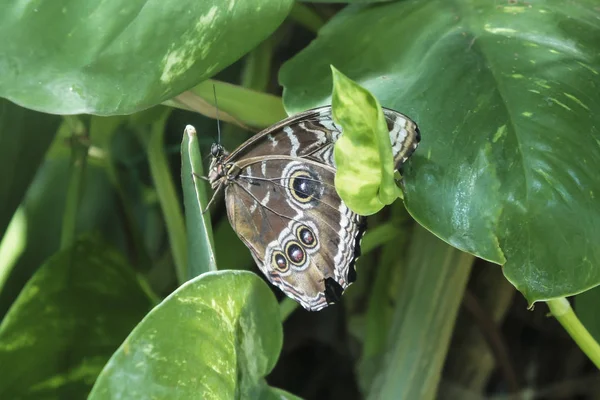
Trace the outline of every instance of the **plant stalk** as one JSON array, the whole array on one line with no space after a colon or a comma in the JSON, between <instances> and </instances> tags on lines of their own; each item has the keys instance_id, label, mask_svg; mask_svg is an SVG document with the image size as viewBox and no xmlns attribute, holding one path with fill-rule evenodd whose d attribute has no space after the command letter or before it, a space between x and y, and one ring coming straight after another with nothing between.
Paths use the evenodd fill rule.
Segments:
<instances>
[{"instance_id":1,"label":"plant stalk","mask_svg":"<svg viewBox=\"0 0 600 400\"><path fill-rule=\"evenodd\" d=\"M164 150L163 138L166 121L170 112L165 112L162 116L152 123L150 131L150 137L147 144L147 151L151 175L156 188L157 193L166 224L172 252L175 264L177 279L180 284L184 283L187 279L187 250L186 231L183 214L175 188Z\"/></svg>"},{"instance_id":2,"label":"plant stalk","mask_svg":"<svg viewBox=\"0 0 600 400\"><path fill-rule=\"evenodd\" d=\"M60 246L62 251L73 244L76 233L77 216L82 192L88 151L88 145L85 143L88 139L84 124L76 117L70 116L65 118L65 122L69 125L72 132L71 143L71 163L70 174L65 207L62 224Z\"/></svg>"},{"instance_id":3,"label":"plant stalk","mask_svg":"<svg viewBox=\"0 0 600 400\"><path fill-rule=\"evenodd\" d=\"M566 298L562 297L562 298L553 299L546 302L552 314L569 334L581 349L595 365L600 370L600 346L591 335L578 318L574 312L569 302Z\"/></svg>"},{"instance_id":4,"label":"plant stalk","mask_svg":"<svg viewBox=\"0 0 600 400\"><path fill-rule=\"evenodd\" d=\"M295 2L290 12L289 18L315 34L318 33L319 30L325 23L324 19L312 9L303 3Z\"/></svg>"}]
</instances>

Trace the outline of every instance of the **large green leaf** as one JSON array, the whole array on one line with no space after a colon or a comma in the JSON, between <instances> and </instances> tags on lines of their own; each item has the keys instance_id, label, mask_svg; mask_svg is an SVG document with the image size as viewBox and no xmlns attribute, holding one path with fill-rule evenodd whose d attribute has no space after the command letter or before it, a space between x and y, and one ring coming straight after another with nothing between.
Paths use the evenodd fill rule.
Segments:
<instances>
[{"instance_id":1,"label":"large green leaf","mask_svg":"<svg viewBox=\"0 0 600 400\"><path fill-rule=\"evenodd\" d=\"M0 325L0 399L83 398L88 394L95 379L110 356L150 307L150 301L140 286L135 276L120 254L113 249L90 239L81 239L69 248L53 256L32 278L26 285Z\"/></svg>"},{"instance_id":2,"label":"large green leaf","mask_svg":"<svg viewBox=\"0 0 600 400\"><path fill-rule=\"evenodd\" d=\"M255 274L244 271L219 271L206 273L187 282L149 313L143 321L136 327L105 367L94 387L90 399L139 398L183 399L200 398L205 399L268 398L274 394L264 383L264 377L274 366L282 346L282 328L279 318L279 309L274 296L266 284Z\"/></svg>"},{"instance_id":3,"label":"large green leaf","mask_svg":"<svg viewBox=\"0 0 600 400\"><path fill-rule=\"evenodd\" d=\"M37 169L53 139L61 119L58 117L34 112L17 106L5 100L0 99L0 238L1 238L13 214L24 197L27 188L31 182Z\"/></svg>"},{"instance_id":4,"label":"large green leaf","mask_svg":"<svg viewBox=\"0 0 600 400\"><path fill-rule=\"evenodd\" d=\"M279 75L284 88L284 103L289 112L295 112L329 102L331 80L328 68L331 63L374 93L383 105L405 113L420 123L423 141L405 172L406 202L408 210L423 225L452 245L505 266L504 274L531 301L578 293L600 283L600 217L600 181L597 176L600 159L600 89L598 84L600 71L600 12L591 0L578 2L567 7L548 0L529 5L480 2L469 0L411 0L368 7L349 7L330 21L311 45L286 64Z\"/></svg>"},{"instance_id":5,"label":"large green leaf","mask_svg":"<svg viewBox=\"0 0 600 400\"><path fill-rule=\"evenodd\" d=\"M209 1L115 0L98 2L93 0L67 0L63 1L41 0L27 3L3 1L0 14L0 37L12 39L3 41L0 62L0 95L26 107L47 112L65 114L83 113L106 114L120 114L129 113L155 105L180 93L212 75L238 59L268 36L283 21L291 6L291 0Z\"/></svg>"}]
</instances>

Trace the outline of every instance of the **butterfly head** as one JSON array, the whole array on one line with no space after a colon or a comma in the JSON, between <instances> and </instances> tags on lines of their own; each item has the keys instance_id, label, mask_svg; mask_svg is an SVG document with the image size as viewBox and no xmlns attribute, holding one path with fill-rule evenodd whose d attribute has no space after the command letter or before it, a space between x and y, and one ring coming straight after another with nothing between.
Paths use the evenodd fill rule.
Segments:
<instances>
[{"instance_id":1,"label":"butterfly head","mask_svg":"<svg viewBox=\"0 0 600 400\"><path fill-rule=\"evenodd\" d=\"M226 171L224 159L226 158L229 153L218 143L213 143L210 150L212 159L210 164L208 177L212 188L214 189L220 185L222 178L226 176Z\"/></svg>"},{"instance_id":2,"label":"butterfly head","mask_svg":"<svg viewBox=\"0 0 600 400\"><path fill-rule=\"evenodd\" d=\"M214 159L218 159L222 158L225 153L223 146L218 143L213 143L210 150L212 158Z\"/></svg>"}]
</instances>

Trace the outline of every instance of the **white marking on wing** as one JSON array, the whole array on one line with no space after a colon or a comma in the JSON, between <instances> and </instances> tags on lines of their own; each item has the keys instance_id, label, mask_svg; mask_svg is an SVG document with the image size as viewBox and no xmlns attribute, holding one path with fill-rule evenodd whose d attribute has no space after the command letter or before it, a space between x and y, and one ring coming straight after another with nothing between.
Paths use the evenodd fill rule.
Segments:
<instances>
[{"instance_id":1,"label":"white marking on wing","mask_svg":"<svg viewBox=\"0 0 600 400\"><path fill-rule=\"evenodd\" d=\"M406 125L407 123L406 119L402 117L397 117L394 122L394 126L390 132L390 138L392 142L393 156L396 157L401 150L406 139L407 135Z\"/></svg>"},{"instance_id":2,"label":"white marking on wing","mask_svg":"<svg viewBox=\"0 0 600 400\"><path fill-rule=\"evenodd\" d=\"M264 197L260 202L261 205L265 206L269 203L270 197L270 192L267 192L267 193ZM258 202L254 201L252 205L250 207L250 213L254 213L256 210L258 206Z\"/></svg>"},{"instance_id":3,"label":"white marking on wing","mask_svg":"<svg viewBox=\"0 0 600 400\"><path fill-rule=\"evenodd\" d=\"M317 137L317 141L314 145L319 145L323 144L327 142L327 138L324 132L318 129L312 129L308 128L304 122L299 124L300 127L304 130L308 132L314 133Z\"/></svg>"},{"instance_id":4,"label":"white marking on wing","mask_svg":"<svg viewBox=\"0 0 600 400\"><path fill-rule=\"evenodd\" d=\"M330 146L325 152L323 157L325 161L329 163L333 166L336 167L335 162L333 148L334 150L333 146Z\"/></svg>"},{"instance_id":5,"label":"white marking on wing","mask_svg":"<svg viewBox=\"0 0 600 400\"><path fill-rule=\"evenodd\" d=\"M267 206L268 203L270 199L270 191L267 191L267 193L262 200L261 203L263 206Z\"/></svg>"},{"instance_id":6,"label":"white marking on wing","mask_svg":"<svg viewBox=\"0 0 600 400\"><path fill-rule=\"evenodd\" d=\"M247 167L245 171L245 179L246 187L249 191L251 189L252 183L252 177L253 179L252 171L251 167Z\"/></svg>"},{"instance_id":7,"label":"white marking on wing","mask_svg":"<svg viewBox=\"0 0 600 400\"><path fill-rule=\"evenodd\" d=\"M294 157L296 157L300 144L298 139L296 135L291 127L288 126L283 128L284 131L287 135L289 139L291 144L291 148L290 155Z\"/></svg>"},{"instance_id":8,"label":"white marking on wing","mask_svg":"<svg viewBox=\"0 0 600 400\"><path fill-rule=\"evenodd\" d=\"M333 141L337 140L337 139L342 131L342 128L332 120L330 119L322 119L324 120L319 120L318 123L320 124L330 131L331 131L332 135Z\"/></svg>"},{"instance_id":9,"label":"white marking on wing","mask_svg":"<svg viewBox=\"0 0 600 400\"><path fill-rule=\"evenodd\" d=\"M262 161L261 166L261 172L264 177L266 177L266 161Z\"/></svg>"},{"instance_id":10,"label":"white marking on wing","mask_svg":"<svg viewBox=\"0 0 600 400\"><path fill-rule=\"evenodd\" d=\"M273 147L275 147L278 143L277 139L276 141L275 139L270 133L268 136L267 134L267 138L270 142L271 141Z\"/></svg>"},{"instance_id":11,"label":"white marking on wing","mask_svg":"<svg viewBox=\"0 0 600 400\"><path fill-rule=\"evenodd\" d=\"M331 114L331 107L324 107L318 111L318 114L321 116L330 116Z\"/></svg>"},{"instance_id":12,"label":"white marking on wing","mask_svg":"<svg viewBox=\"0 0 600 400\"><path fill-rule=\"evenodd\" d=\"M347 238L348 232L347 228L350 223L350 219L348 218L347 213L348 209L342 201L338 209L340 213L340 228L338 232L338 235L340 239L338 250L334 258L334 269L336 280L339 278L339 270L345 262L344 257L346 252Z\"/></svg>"}]
</instances>

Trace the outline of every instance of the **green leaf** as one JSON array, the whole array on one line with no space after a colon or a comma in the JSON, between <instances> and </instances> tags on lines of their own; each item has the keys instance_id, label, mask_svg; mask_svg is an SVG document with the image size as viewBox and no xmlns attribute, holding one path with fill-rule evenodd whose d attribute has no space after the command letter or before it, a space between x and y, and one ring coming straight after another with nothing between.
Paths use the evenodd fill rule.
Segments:
<instances>
[{"instance_id":1,"label":"green leaf","mask_svg":"<svg viewBox=\"0 0 600 400\"><path fill-rule=\"evenodd\" d=\"M333 78L332 111L334 119L343 129L343 134L335 143L334 154L337 171L335 177L336 190L347 206L359 215L371 215L381 210L384 206L392 203L400 193L394 179L394 167L392 150L386 121L380 105L374 96L331 66Z\"/></svg>"},{"instance_id":2,"label":"green leaf","mask_svg":"<svg viewBox=\"0 0 600 400\"><path fill-rule=\"evenodd\" d=\"M132 271L119 253L94 239L89 238L79 240L71 247L54 255L36 273L24 288L0 325L0 363L3 377L0 381L0 398L11 399L68 398L84 398L107 360L134 326L150 308L150 303Z\"/></svg>"},{"instance_id":3,"label":"green leaf","mask_svg":"<svg viewBox=\"0 0 600 400\"><path fill-rule=\"evenodd\" d=\"M26 283L47 259L59 250L62 220L64 213L70 165L70 161L68 157L61 156L44 161L28 190L22 208L25 215L27 236L24 250L10 273L0 294L0 316L4 315L19 294ZM118 246L123 235L121 219L112 206L115 201L115 194L108 180L104 170L91 163L86 170L86 177L77 218L77 232L102 231L103 237L110 238L111 244Z\"/></svg>"},{"instance_id":4,"label":"green leaf","mask_svg":"<svg viewBox=\"0 0 600 400\"><path fill-rule=\"evenodd\" d=\"M253 258L251 253L232 228L228 218L222 217L214 232L215 251L218 262L222 269L244 269L248 270L255 267L256 263Z\"/></svg>"},{"instance_id":5,"label":"green leaf","mask_svg":"<svg viewBox=\"0 0 600 400\"><path fill-rule=\"evenodd\" d=\"M377 3L391 1L393 0L301 0L302 2L317 3L341 3L358 4Z\"/></svg>"},{"instance_id":6,"label":"green leaf","mask_svg":"<svg viewBox=\"0 0 600 400\"><path fill-rule=\"evenodd\" d=\"M175 2L135 0L125 2L118 0L97 1L91 0L73 0L59 2L43 0L24 4L5 2L0 13L0 37L13 38L3 44L3 56L0 65L0 95L28 108L59 114L91 113L96 114L125 114L151 107L178 94L215 74L241 57L272 33L285 18L292 4L291 0L275 1L261 0L234 2L188 0Z\"/></svg>"},{"instance_id":7,"label":"green leaf","mask_svg":"<svg viewBox=\"0 0 600 400\"><path fill-rule=\"evenodd\" d=\"M575 307L581 321L596 341L600 343L600 314L598 311L598 306L600 303L600 287L597 287L575 296Z\"/></svg>"},{"instance_id":8,"label":"green leaf","mask_svg":"<svg viewBox=\"0 0 600 400\"><path fill-rule=\"evenodd\" d=\"M61 121L60 117L34 112L15 105L0 98L0 238L2 237L8 224L21 201L55 135Z\"/></svg>"},{"instance_id":9,"label":"green leaf","mask_svg":"<svg viewBox=\"0 0 600 400\"><path fill-rule=\"evenodd\" d=\"M25 214L22 208L18 208L14 214L6 230L4 235L0 241L0 293L9 275L16 264L17 260L21 257L25 249L27 240L27 226Z\"/></svg>"},{"instance_id":10,"label":"green leaf","mask_svg":"<svg viewBox=\"0 0 600 400\"><path fill-rule=\"evenodd\" d=\"M301 398L278 388L273 388L269 387L261 394L260 399L263 400L301 400Z\"/></svg>"},{"instance_id":11,"label":"green leaf","mask_svg":"<svg viewBox=\"0 0 600 400\"><path fill-rule=\"evenodd\" d=\"M383 359L370 389L368 399L434 399L436 394L458 311L474 260L473 256L452 248L416 224L405 261L397 258L397 267L403 268L402 281L396 289L396 302L385 352L378 355Z\"/></svg>"},{"instance_id":12,"label":"green leaf","mask_svg":"<svg viewBox=\"0 0 600 400\"><path fill-rule=\"evenodd\" d=\"M600 283L600 247L591 244L600 243L600 182L596 179L600 156L600 113L593 111L600 108L598 77L600 73L600 12L591 0L579 2L571 8L548 0L531 5L482 3L465 0L410 0L369 7L348 7L322 28L317 39L285 65L280 74L286 109L292 113L328 102L330 85L329 64L334 64L351 78L374 93L384 106L403 112L419 122L423 142L404 170L405 200L409 212L422 224L451 245L505 266L503 270L506 276L531 302L579 293Z\"/></svg>"},{"instance_id":13,"label":"green leaf","mask_svg":"<svg viewBox=\"0 0 600 400\"><path fill-rule=\"evenodd\" d=\"M208 205L206 190L207 182L198 177L203 176L202 161L196 131L193 126L189 125L185 128L181 148L181 154L182 166L181 170L188 244L188 279L198 276L205 272L217 270L214 249L212 226L209 212L202 213Z\"/></svg>"},{"instance_id":14,"label":"green leaf","mask_svg":"<svg viewBox=\"0 0 600 400\"><path fill-rule=\"evenodd\" d=\"M255 398L266 388L263 377L271 371L275 364L282 346L282 327L279 321L279 309L273 293L257 275L244 271L217 271L204 274L184 284L148 314L142 322L137 326L108 363L98 379L90 396L90 400L121 398L204 398L208 399Z\"/></svg>"},{"instance_id":15,"label":"green leaf","mask_svg":"<svg viewBox=\"0 0 600 400\"><path fill-rule=\"evenodd\" d=\"M167 105L198 112L216 119L217 113L214 98L215 90L218 98L219 116L220 121L230 122L243 127L256 127L261 128L266 127L286 118L287 116L280 97L224 82L213 80L207 80L164 104Z\"/></svg>"},{"instance_id":16,"label":"green leaf","mask_svg":"<svg viewBox=\"0 0 600 400\"><path fill-rule=\"evenodd\" d=\"M188 264L188 254L186 232L183 213L169 166L164 146L164 137L167 120L171 110L165 107L159 107L157 112L149 111L143 114L151 114L154 119L149 126L141 123L136 127L142 139L145 143L151 175L154 183L164 217L175 264L177 277L180 284L189 279Z\"/></svg>"}]
</instances>

